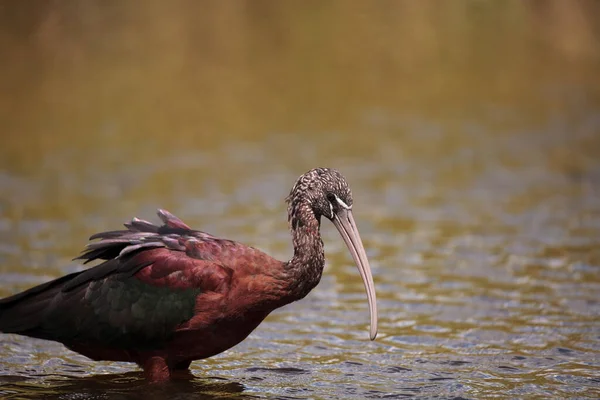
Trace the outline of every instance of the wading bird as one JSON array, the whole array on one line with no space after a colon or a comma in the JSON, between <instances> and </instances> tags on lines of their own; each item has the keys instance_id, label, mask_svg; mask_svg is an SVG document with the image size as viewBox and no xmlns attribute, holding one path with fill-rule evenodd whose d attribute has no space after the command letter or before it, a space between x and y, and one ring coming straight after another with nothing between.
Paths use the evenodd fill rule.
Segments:
<instances>
[{"instance_id":1,"label":"wading bird","mask_svg":"<svg viewBox=\"0 0 600 400\"><path fill-rule=\"evenodd\" d=\"M101 239L89 244L79 258L86 261L104 260L97 266L53 280L7 298L0 300L0 331L60 342L70 349L95 360L135 362L142 367L148 380L155 382L168 380L175 371L187 371L191 362L216 355L240 343L275 309L305 297L320 281L325 262L323 244L320 234L320 222L322 215L333 222L349 249L365 285L370 311L370 339L375 339L377 332L377 313L375 292L370 267L352 213L353 198L345 178L336 169L316 168L299 177L288 196L288 218L293 240L294 253L291 261L281 262L254 248L192 229L168 211L159 210L158 214L164 224L160 226L135 218L125 225L126 229L95 234L89 240Z\"/></svg>"}]
</instances>

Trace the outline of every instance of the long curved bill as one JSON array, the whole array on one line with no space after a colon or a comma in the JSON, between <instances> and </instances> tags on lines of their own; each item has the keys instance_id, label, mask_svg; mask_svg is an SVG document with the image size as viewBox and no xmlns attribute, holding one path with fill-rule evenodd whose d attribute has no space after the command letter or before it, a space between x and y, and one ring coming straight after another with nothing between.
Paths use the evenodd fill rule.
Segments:
<instances>
[{"instance_id":1,"label":"long curved bill","mask_svg":"<svg viewBox=\"0 0 600 400\"><path fill-rule=\"evenodd\" d=\"M364 247L354 220L351 210L343 208L334 215L333 223L341 235L351 253L354 260L358 268L366 290L370 312L370 339L375 340L377 333L377 326L378 316L376 300L376 295L371 270Z\"/></svg>"}]
</instances>

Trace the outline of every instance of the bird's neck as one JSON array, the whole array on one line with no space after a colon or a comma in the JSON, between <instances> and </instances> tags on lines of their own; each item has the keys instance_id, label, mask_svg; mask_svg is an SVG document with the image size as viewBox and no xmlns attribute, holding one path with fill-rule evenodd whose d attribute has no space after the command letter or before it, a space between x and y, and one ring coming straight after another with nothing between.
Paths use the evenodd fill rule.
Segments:
<instances>
[{"instance_id":1,"label":"bird's neck","mask_svg":"<svg viewBox=\"0 0 600 400\"><path fill-rule=\"evenodd\" d=\"M319 282L321 278L325 262L323 242L320 233L320 222L311 211L299 213L297 217L298 219L291 227L294 250L294 254L291 260L285 264L286 273L289 284L288 288L290 295L296 300L305 297Z\"/></svg>"}]
</instances>

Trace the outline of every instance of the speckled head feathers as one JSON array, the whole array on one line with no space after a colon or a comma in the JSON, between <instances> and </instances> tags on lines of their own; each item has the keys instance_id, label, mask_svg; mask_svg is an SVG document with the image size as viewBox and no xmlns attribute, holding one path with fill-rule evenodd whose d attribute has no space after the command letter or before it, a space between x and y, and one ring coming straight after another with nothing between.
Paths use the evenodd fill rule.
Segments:
<instances>
[{"instance_id":1,"label":"speckled head feathers","mask_svg":"<svg viewBox=\"0 0 600 400\"><path fill-rule=\"evenodd\" d=\"M317 220L324 216L329 219L333 219L335 211L341 207L347 208L351 208L353 203L351 191L347 182L343 175L335 169L325 168L315 168L300 176L297 180L286 200L289 204L288 209L288 216L292 229L296 229L299 224L309 216L299 214L312 212Z\"/></svg>"}]
</instances>

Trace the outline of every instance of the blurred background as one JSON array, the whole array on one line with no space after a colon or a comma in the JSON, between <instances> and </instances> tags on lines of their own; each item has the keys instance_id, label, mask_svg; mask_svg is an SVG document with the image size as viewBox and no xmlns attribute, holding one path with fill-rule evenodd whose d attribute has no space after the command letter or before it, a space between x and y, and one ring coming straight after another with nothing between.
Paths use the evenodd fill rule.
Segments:
<instances>
[{"instance_id":1,"label":"blurred background","mask_svg":"<svg viewBox=\"0 0 600 400\"><path fill-rule=\"evenodd\" d=\"M328 262L322 283L308 298L273 314L246 342L222 355L193 365L197 379L164 395L289 397L294 398L372 398L410 395L479 397L600 396L600 346L600 1L506 0L344 2L340 1L4 1L0 1L0 291L2 297L83 267L73 260L93 232L114 229L133 216L155 220L155 208L165 207L196 228L253 245L283 260L292 254L283 201L298 175L316 166L336 167L349 179L355 198L355 215L374 270L381 314L380 337L368 344L366 296L352 261L329 223L323 226ZM142 383L136 371L125 380L114 377L136 369L128 364L94 363L52 343L4 335L0 342L0 394L18 397L118 394L131 397L130 387Z\"/></svg>"}]
</instances>

